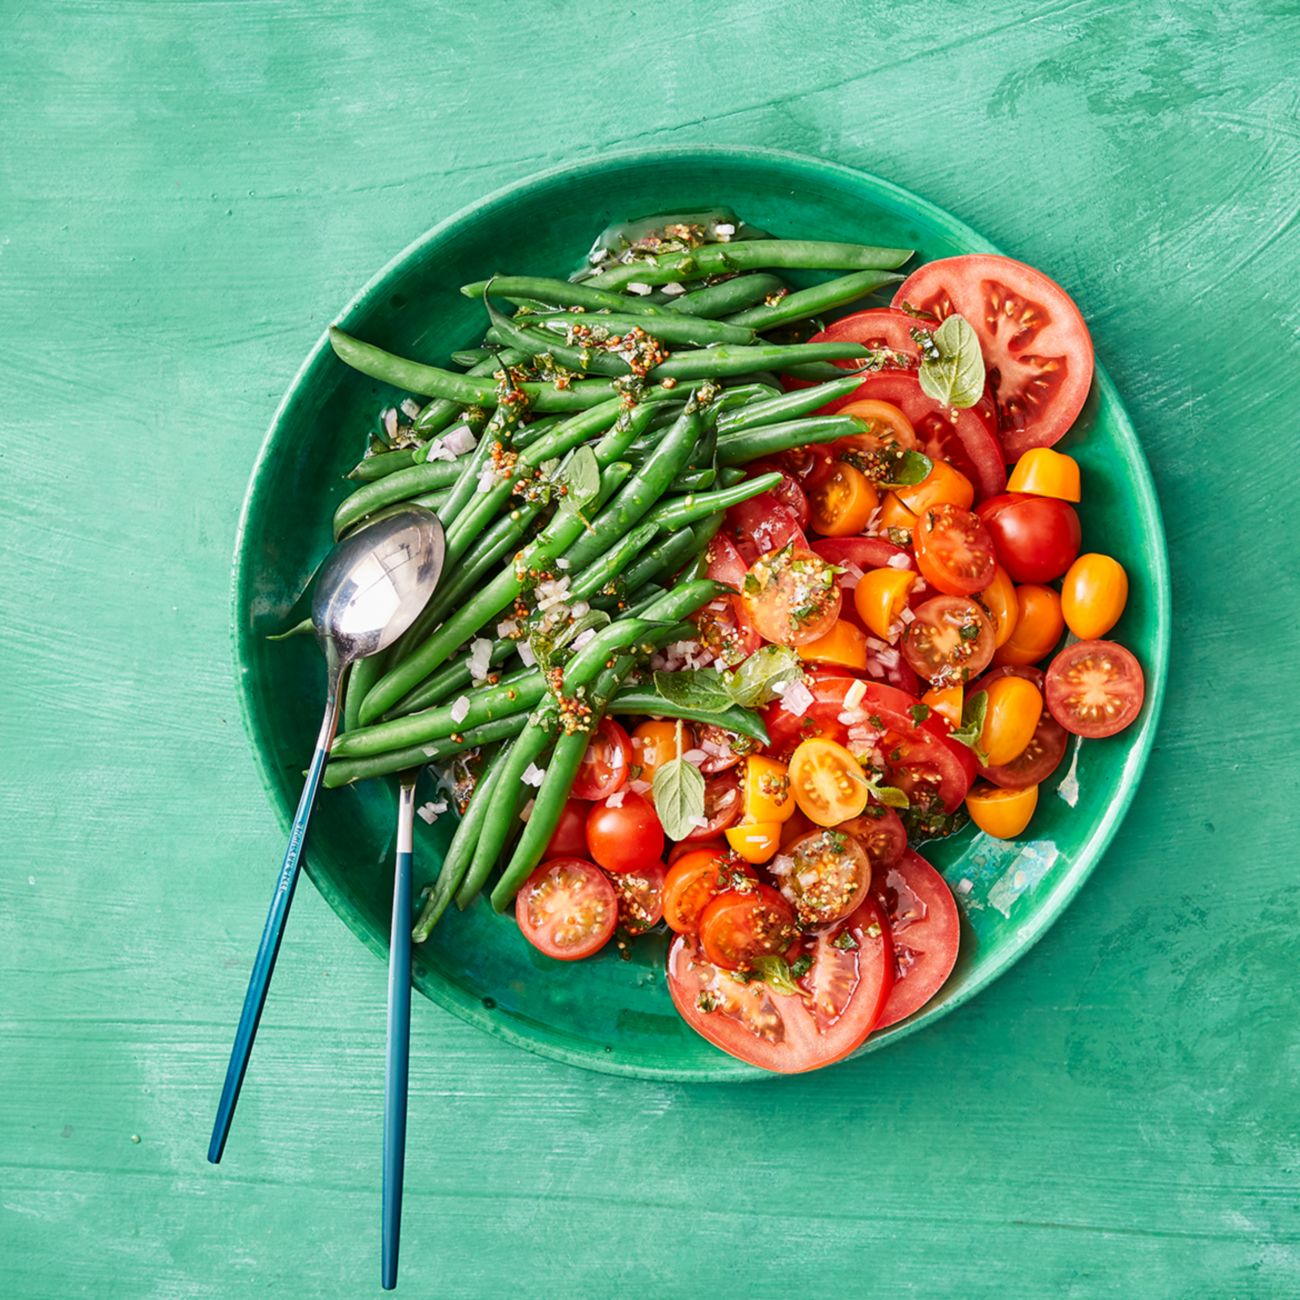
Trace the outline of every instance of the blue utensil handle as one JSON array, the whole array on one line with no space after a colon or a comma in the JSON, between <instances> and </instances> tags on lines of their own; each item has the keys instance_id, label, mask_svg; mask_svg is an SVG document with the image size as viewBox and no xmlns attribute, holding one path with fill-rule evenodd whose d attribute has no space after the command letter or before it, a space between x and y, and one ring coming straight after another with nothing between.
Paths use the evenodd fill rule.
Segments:
<instances>
[{"instance_id":1,"label":"blue utensil handle","mask_svg":"<svg viewBox=\"0 0 1300 1300\"><path fill-rule=\"evenodd\" d=\"M382 1287L390 1290L396 1287L400 1236L408 1089L411 988L411 891L414 782L403 781L399 793L399 811L390 943L383 1156L382 1243Z\"/></svg>"},{"instance_id":2,"label":"blue utensil handle","mask_svg":"<svg viewBox=\"0 0 1300 1300\"><path fill-rule=\"evenodd\" d=\"M208 1158L214 1164L221 1160L262 1012L299 873L304 840L330 746L337 728L339 709L338 683L332 680L321 729L302 793L253 966L234 1041L211 1136Z\"/></svg>"}]
</instances>

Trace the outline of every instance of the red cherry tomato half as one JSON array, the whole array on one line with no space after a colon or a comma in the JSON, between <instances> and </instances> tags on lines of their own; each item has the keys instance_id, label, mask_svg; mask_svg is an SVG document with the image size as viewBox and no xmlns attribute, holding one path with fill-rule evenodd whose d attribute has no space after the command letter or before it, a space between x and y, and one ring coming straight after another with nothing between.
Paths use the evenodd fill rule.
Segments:
<instances>
[{"instance_id":1,"label":"red cherry tomato half","mask_svg":"<svg viewBox=\"0 0 1300 1300\"><path fill-rule=\"evenodd\" d=\"M924 578L940 592L951 595L974 595L989 586L995 575L996 567L993 540L978 516L955 505L943 504L925 510L912 531L917 565Z\"/></svg>"},{"instance_id":2,"label":"red cherry tomato half","mask_svg":"<svg viewBox=\"0 0 1300 1300\"><path fill-rule=\"evenodd\" d=\"M737 766L747 754L754 750L757 742L712 724L705 724L696 726L696 745L706 754L700 764L701 770L707 775L719 773Z\"/></svg>"},{"instance_id":3,"label":"red cherry tomato half","mask_svg":"<svg viewBox=\"0 0 1300 1300\"><path fill-rule=\"evenodd\" d=\"M618 923L628 935L639 935L653 928L663 918L665 870L664 863L656 861L647 867L632 872L611 874L610 879L618 899Z\"/></svg>"},{"instance_id":4,"label":"red cherry tomato half","mask_svg":"<svg viewBox=\"0 0 1300 1300\"><path fill-rule=\"evenodd\" d=\"M998 560L1017 583L1046 583L1062 576L1078 556L1081 543L1081 528L1077 513L1071 504L1057 498L1006 492L983 503L975 510L992 538Z\"/></svg>"},{"instance_id":5,"label":"red cherry tomato half","mask_svg":"<svg viewBox=\"0 0 1300 1300\"><path fill-rule=\"evenodd\" d=\"M545 862L532 873L517 895L515 909L517 922L525 938L547 956L561 960L577 960L598 951L613 934L618 918L618 900L614 889L607 877L594 865L581 859L562 858Z\"/></svg>"},{"instance_id":6,"label":"red cherry tomato half","mask_svg":"<svg viewBox=\"0 0 1300 1300\"><path fill-rule=\"evenodd\" d=\"M704 824L694 829L685 836L683 842L696 842L710 839L715 837L739 820L743 805L737 773L733 770L726 770L707 778L705 788Z\"/></svg>"},{"instance_id":7,"label":"red cherry tomato half","mask_svg":"<svg viewBox=\"0 0 1300 1300\"><path fill-rule=\"evenodd\" d=\"M777 1073L800 1073L840 1061L859 1047L875 1026L893 983L893 955L884 910L870 897L845 921L808 935L802 954L812 959L809 968L795 980L798 993L781 993L762 981L740 982L705 958L698 942L688 935L677 936L670 949L667 963L669 992L680 1015L706 1040L740 1060Z\"/></svg>"},{"instance_id":8,"label":"red cherry tomato half","mask_svg":"<svg viewBox=\"0 0 1300 1300\"><path fill-rule=\"evenodd\" d=\"M580 765L571 790L571 797L583 800L603 799L623 788L627 780L632 760L632 747L628 733L615 721L609 717L602 719L590 742Z\"/></svg>"},{"instance_id":9,"label":"red cherry tomato half","mask_svg":"<svg viewBox=\"0 0 1300 1300\"><path fill-rule=\"evenodd\" d=\"M1139 715L1145 696L1144 676L1138 661L1127 649L1112 641L1090 640L1067 645L1051 663L1046 674L1045 699L1052 716L1069 732L1087 738L1101 738L1113 735L1129 726Z\"/></svg>"},{"instance_id":10,"label":"red cherry tomato half","mask_svg":"<svg viewBox=\"0 0 1300 1300\"><path fill-rule=\"evenodd\" d=\"M730 587L736 592L740 591L749 566L735 544L725 534L719 533L711 541L706 552L707 565L706 576L710 579Z\"/></svg>"},{"instance_id":11,"label":"red cherry tomato half","mask_svg":"<svg viewBox=\"0 0 1300 1300\"><path fill-rule=\"evenodd\" d=\"M901 819L894 810L879 804L871 804L862 815L842 824L838 829L854 837L865 850L871 863L873 873L878 873L895 864L902 856L907 847L907 833Z\"/></svg>"},{"instance_id":12,"label":"red cherry tomato half","mask_svg":"<svg viewBox=\"0 0 1300 1300\"><path fill-rule=\"evenodd\" d=\"M1037 726L1029 744L1021 754L1007 764L980 768L980 775L994 784L1007 789L1020 789L1039 785L1055 772L1064 757L1068 742L1068 734L1045 707L1040 714ZM1002 676L1015 675L1033 683L1042 694L1045 688L1044 673L1035 667L1000 666L991 670L968 688L967 699L986 688L991 682Z\"/></svg>"},{"instance_id":13,"label":"red cherry tomato half","mask_svg":"<svg viewBox=\"0 0 1300 1300\"><path fill-rule=\"evenodd\" d=\"M742 595L719 597L691 616L689 620L696 625L698 638L702 645L731 666L736 666L762 646L762 637L749 617Z\"/></svg>"},{"instance_id":14,"label":"red cherry tomato half","mask_svg":"<svg viewBox=\"0 0 1300 1300\"><path fill-rule=\"evenodd\" d=\"M815 540L812 544L812 550L830 563L837 566L852 564L865 573L876 568L891 567L916 568L913 559L905 549L878 537L835 537ZM905 566L898 557L906 559Z\"/></svg>"},{"instance_id":15,"label":"red cherry tomato half","mask_svg":"<svg viewBox=\"0 0 1300 1300\"><path fill-rule=\"evenodd\" d=\"M929 599L915 609L913 621L908 625L902 639L902 652L910 666L923 678L935 685L946 685L967 680L981 672L991 660L995 647L995 634L992 622L984 608L968 596L942 595Z\"/></svg>"},{"instance_id":16,"label":"red cherry tomato half","mask_svg":"<svg viewBox=\"0 0 1300 1300\"><path fill-rule=\"evenodd\" d=\"M989 375L995 377L1000 432L1008 461L1015 461L1029 448L1053 445L1070 428L1087 398L1093 371L1093 348L1088 329L1077 306L1064 290L1042 272L1010 258L985 254L939 259L918 269L896 290L894 305L905 303L942 319L956 312L966 317L977 333Z\"/></svg>"},{"instance_id":17,"label":"red cherry tomato half","mask_svg":"<svg viewBox=\"0 0 1300 1300\"><path fill-rule=\"evenodd\" d=\"M766 884L747 885L742 889L728 889L711 899L700 914L699 931L702 953L713 964L731 970L750 969L757 958L784 955L799 936L794 909L778 891Z\"/></svg>"},{"instance_id":18,"label":"red cherry tomato half","mask_svg":"<svg viewBox=\"0 0 1300 1300\"><path fill-rule=\"evenodd\" d=\"M770 461L763 461L750 464L746 467L749 478L773 472L781 473L783 477L780 483L769 490L769 494L780 504L787 508L796 519L800 528L806 528L810 518L810 506L804 490L797 478L780 465Z\"/></svg>"},{"instance_id":19,"label":"red cherry tomato half","mask_svg":"<svg viewBox=\"0 0 1300 1300\"><path fill-rule=\"evenodd\" d=\"M663 830L652 805L642 796L632 791L622 791L613 796L613 802L606 800L595 803L589 813L586 828L587 845L592 858L609 872L635 872L644 870L661 858L664 846Z\"/></svg>"},{"instance_id":20,"label":"red cherry tomato half","mask_svg":"<svg viewBox=\"0 0 1300 1300\"><path fill-rule=\"evenodd\" d=\"M590 804L585 801L571 797L566 802L546 850L545 857L583 857L587 854L586 827Z\"/></svg>"},{"instance_id":21,"label":"red cherry tomato half","mask_svg":"<svg viewBox=\"0 0 1300 1300\"><path fill-rule=\"evenodd\" d=\"M724 529L748 564L752 564L760 556L779 549L792 542L798 548L807 550L807 542L796 514L782 503L769 491L730 507L725 516Z\"/></svg>"},{"instance_id":22,"label":"red cherry tomato half","mask_svg":"<svg viewBox=\"0 0 1300 1300\"><path fill-rule=\"evenodd\" d=\"M955 965L960 943L960 926L957 905L943 877L916 853L908 849L894 866L875 874L872 891L888 915L894 951L895 980L876 1027L883 1028L908 1017L925 1005L944 984Z\"/></svg>"}]
</instances>

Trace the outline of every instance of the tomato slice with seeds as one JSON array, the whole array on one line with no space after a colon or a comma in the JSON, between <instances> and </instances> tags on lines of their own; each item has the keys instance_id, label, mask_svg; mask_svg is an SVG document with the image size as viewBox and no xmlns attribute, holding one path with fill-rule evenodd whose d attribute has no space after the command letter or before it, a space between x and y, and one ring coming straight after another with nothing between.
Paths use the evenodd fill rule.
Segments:
<instances>
[{"instance_id":1,"label":"tomato slice with seeds","mask_svg":"<svg viewBox=\"0 0 1300 1300\"><path fill-rule=\"evenodd\" d=\"M874 873L881 871L899 861L907 847L907 832L897 812L891 808L875 803L869 805L862 815L842 824L838 829L852 836L865 850Z\"/></svg>"},{"instance_id":2,"label":"tomato slice with seeds","mask_svg":"<svg viewBox=\"0 0 1300 1300\"><path fill-rule=\"evenodd\" d=\"M943 685L967 680L981 672L990 663L995 647L995 634L992 622L987 613L977 602L965 596L943 595L929 599L915 609L913 621L908 624L902 639L902 652L910 666L922 677L934 685Z\"/></svg>"},{"instance_id":3,"label":"tomato slice with seeds","mask_svg":"<svg viewBox=\"0 0 1300 1300\"><path fill-rule=\"evenodd\" d=\"M872 891L888 916L894 951L895 980L876 1027L883 1028L910 1016L926 1004L945 983L955 964L960 944L960 925L957 905L943 877L917 853L908 849L894 865L876 875Z\"/></svg>"},{"instance_id":4,"label":"tomato slice with seeds","mask_svg":"<svg viewBox=\"0 0 1300 1300\"><path fill-rule=\"evenodd\" d=\"M1045 699L1052 716L1069 732L1087 738L1109 737L1128 727L1139 716L1145 696L1144 676L1138 661L1127 649L1115 642L1103 640L1086 640L1066 646L1051 663L1046 674Z\"/></svg>"},{"instance_id":5,"label":"tomato slice with seeds","mask_svg":"<svg viewBox=\"0 0 1300 1300\"><path fill-rule=\"evenodd\" d=\"M769 491L733 506L727 510L724 521L724 529L748 564L752 566L760 556L776 551L792 543L798 548L806 550L808 545L797 515Z\"/></svg>"},{"instance_id":6,"label":"tomato slice with seeds","mask_svg":"<svg viewBox=\"0 0 1300 1300\"><path fill-rule=\"evenodd\" d=\"M997 404L1000 430L1008 461L1015 461L1029 448L1054 445L1072 425L1087 398L1094 367L1093 345L1080 309L1058 284L1036 269L1009 258L987 253L936 260L919 268L900 285L893 300L896 306L906 302L941 319L955 313L962 314L977 332Z\"/></svg>"},{"instance_id":7,"label":"tomato slice with seeds","mask_svg":"<svg viewBox=\"0 0 1300 1300\"><path fill-rule=\"evenodd\" d=\"M793 904L800 925L806 928L831 924L850 915L866 898L872 878L872 864L862 844L853 836L840 829L819 829L799 838L783 850L770 868L782 894Z\"/></svg>"},{"instance_id":8,"label":"tomato slice with seeds","mask_svg":"<svg viewBox=\"0 0 1300 1300\"><path fill-rule=\"evenodd\" d=\"M832 827L859 815L865 807L869 797L869 786L860 764L844 746L832 740L815 738L803 740L794 751L789 764L790 788L799 809L818 826Z\"/></svg>"},{"instance_id":9,"label":"tomato slice with seeds","mask_svg":"<svg viewBox=\"0 0 1300 1300\"><path fill-rule=\"evenodd\" d=\"M744 887L729 889L711 899L700 914L698 931L702 953L708 961L727 970L749 970L759 958L785 955L798 936L794 910L784 896L769 885L744 882Z\"/></svg>"},{"instance_id":10,"label":"tomato slice with seeds","mask_svg":"<svg viewBox=\"0 0 1300 1300\"><path fill-rule=\"evenodd\" d=\"M753 879L753 872L746 864L735 862L724 846L720 845L694 849L690 845L669 865L664 882L662 912L663 918L671 929L680 933L694 933L698 929L700 917L704 909L713 898L731 888L741 879Z\"/></svg>"},{"instance_id":11,"label":"tomato slice with seeds","mask_svg":"<svg viewBox=\"0 0 1300 1300\"><path fill-rule=\"evenodd\" d=\"M998 766L980 767L980 775L992 783L1006 789L1021 789L1039 785L1054 773L1063 759L1068 745L1068 734L1045 707L1040 715L1034 735L1025 750L1009 763ZM967 689L968 699L1001 677L1015 675L1030 681L1042 693L1046 689L1043 671L1033 667L1004 665L993 668Z\"/></svg>"},{"instance_id":12,"label":"tomato slice with seeds","mask_svg":"<svg viewBox=\"0 0 1300 1300\"><path fill-rule=\"evenodd\" d=\"M746 756L757 748L757 742L751 738L732 732L713 724L697 725L697 747L703 751L705 756L700 763L701 770L707 775L716 774L738 766Z\"/></svg>"},{"instance_id":13,"label":"tomato slice with seeds","mask_svg":"<svg viewBox=\"0 0 1300 1300\"><path fill-rule=\"evenodd\" d=\"M571 791L571 798L591 801L606 798L623 788L627 781L632 759L632 746L627 732L613 719L607 717L602 719L593 735L579 767Z\"/></svg>"},{"instance_id":14,"label":"tomato slice with seeds","mask_svg":"<svg viewBox=\"0 0 1300 1300\"><path fill-rule=\"evenodd\" d=\"M531 874L517 895L515 909L517 922L525 938L543 954L559 960L579 960L601 949L612 935L618 921L618 898L608 878L592 863L576 858L558 858L544 863Z\"/></svg>"},{"instance_id":15,"label":"tomato slice with seeds","mask_svg":"<svg viewBox=\"0 0 1300 1300\"><path fill-rule=\"evenodd\" d=\"M871 896L848 919L808 937L802 952L809 966L793 980L797 991L783 994L761 980L741 982L705 958L697 941L687 936L678 936L668 951L667 968L670 996L683 1019L706 1040L741 1061L777 1073L802 1073L846 1058L864 1042L876 1024L893 984L893 956L885 912Z\"/></svg>"},{"instance_id":16,"label":"tomato slice with seeds","mask_svg":"<svg viewBox=\"0 0 1300 1300\"><path fill-rule=\"evenodd\" d=\"M664 888L666 870L662 862L656 862L634 872L614 874L609 877L618 899L618 925L629 935L640 935L652 929L663 918Z\"/></svg>"},{"instance_id":17,"label":"tomato slice with seeds","mask_svg":"<svg viewBox=\"0 0 1300 1300\"><path fill-rule=\"evenodd\" d=\"M685 842L707 839L718 835L740 819L743 804L737 772L729 769L707 778L705 786L703 825L696 827L683 837Z\"/></svg>"},{"instance_id":18,"label":"tomato slice with seeds","mask_svg":"<svg viewBox=\"0 0 1300 1300\"><path fill-rule=\"evenodd\" d=\"M928 333L937 328L939 320L927 320L914 316L895 305L889 308L873 308L851 314L833 322L824 330L810 337L809 342L854 342L873 349L887 349L899 355L886 361L886 369L915 369L920 363L920 348L912 336L912 329L921 329ZM841 369L852 370L861 362L850 359L835 362Z\"/></svg>"},{"instance_id":19,"label":"tomato slice with seeds","mask_svg":"<svg viewBox=\"0 0 1300 1300\"><path fill-rule=\"evenodd\" d=\"M746 579L742 600L748 616L761 636L772 643L793 647L815 641L829 631L839 616L842 601L831 567L813 551L797 546L764 554L751 567Z\"/></svg>"},{"instance_id":20,"label":"tomato slice with seeds","mask_svg":"<svg viewBox=\"0 0 1300 1300\"><path fill-rule=\"evenodd\" d=\"M940 592L950 595L974 595L988 587L994 579L997 565L992 537L976 514L951 504L944 504L925 509L913 531L913 540L918 568L925 579Z\"/></svg>"}]
</instances>

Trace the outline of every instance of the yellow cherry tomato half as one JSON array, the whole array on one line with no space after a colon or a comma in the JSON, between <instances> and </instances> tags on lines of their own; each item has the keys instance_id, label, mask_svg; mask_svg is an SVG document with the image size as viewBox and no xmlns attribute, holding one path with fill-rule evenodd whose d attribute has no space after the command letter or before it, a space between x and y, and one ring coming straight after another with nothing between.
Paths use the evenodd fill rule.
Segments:
<instances>
[{"instance_id":1,"label":"yellow cherry tomato half","mask_svg":"<svg viewBox=\"0 0 1300 1300\"><path fill-rule=\"evenodd\" d=\"M747 862L754 864L765 863L775 856L780 846L782 822L745 822L726 829L724 833L730 848Z\"/></svg>"},{"instance_id":2,"label":"yellow cherry tomato half","mask_svg":"<svg viewBox=\"0 0 1300 1300\"><path fill-rule=\"evenodd\" d=\"M1009 575L1001 565L996 565L993 582L976 596L990 614L995 628L995 647L1000 648L1010 639L1019 617L1019 610L1015 586Z\"/></svg>"},{"instance_id":3,"label":"yellow cherry tomato half","mask_svg":"<svg viewBox=\"0 0 1300 1300\"><path fill-rule=\"evenodd\" d=\"M1038 785L1016 789L1001 788L982 782L976 785L966 797L966 808L973 822L986 833L999 839L1011 839L1022 833L1028 825L1036 808L1038 799Z\"/></svg>"},{"instance_id":4,"label":"yellow cherry tomato half","mask_svg":"<svg viewBox=\"0 0 1300 1300\"><path fill-rule=\"evenodd\" d=\"M867 643L865 634L856 626L841 618L822 636L816 640L796 647L799 657L807 661L833 665L865 671L867 664Z\"/></svg>"},{"instance_id":5,"label":"yellow cherry tomato half","mask_svg":"<svg viewBox=\"0 0 1300 1300\"><path fill-rule=\"evenodd\" d=\"M928 690L922 697L922 702L947 721L955 728L960 728L964 703L964 688L961 683Z\"/></svg>"},{"instance_id":6,"label":"yellow cherry tomato half","mask_svg":"<svg viewBox=\"0 0 1300 1300\"><path fill-rule=\"evenodd\" d=\"M833 462L815 476L809 487L808 494L812 526L817 532L826 537L854 536L862 533L878 505L878 495L872 482L859 470L845 462Z\"/></svg>"},{"instance_id":7,"label":"yellow cherry tomato half","mask_svg":"<svg viewBox=\"0 0 1300 1300\"><path fill-rule=\"evenodd\" d=\"M986 689L987 703L985 719L980 735L980 747L986 752L988 766L1000 766L1010 763L1024 752L1034 737L1043 709L1043 696L1033 682L1017 676L1008 675L993 680Z\"/></svg>"},{"instance_id":8,"label":"yellow cherry tomato half","mask_svg":"<svg viewBox=\"0 0 1300 1300\"><path fill-rule=\"evenodd\" d=\"M832 827L860 815L866 806L869 795L869 786L860 764L845 747L833 741L814 738L802 742L791 757L789 772L793 793L799 808L812 822L823 827Z\"/></svg>"},{"instance_id":9,"label":"yellow cherry tomato half","mask_svg":"<svg viewBox=\"0 0 1300 1300\"><path fill-rule=\"evenodd\" d=\"M797 809L786 765L765 755L752 755L745 759L741 775L742 817L745 822L768 823L782 823L793 817Z\"/></svg>"},{"instance_id":10,"label":"yellow cherry tomato half","mask_svg":"<svg viewBox=\"0 0 1300 1300\"><path fill-rule=\"evenodd\" d=\"M911 451L916 448L916 437L913 425L900 409L892 404L877 400L859 400L838 408L836 414L856 417L867 425L866 432L838 440L832 446L837 451L844 449L879 450L886 445L898 446Z\"/></svg>"},{"instance_id":11,"label":"yellow cherry tomato half","mask_svg":"<svg viewBox=\"0 0 1300 1300\"><path fill-rule=\"evenodd\" d=\"M1046 447L1031 449L1023 454L1012 470L1007 483L1007 491L1056 498L1070 502L1079 502L1081 498L1080 470L1077 463L1069 456Z\"/></svg>"},{"instance_id":12,"label":"yellow cherry tomato half","mask_svg":"<svg viewBox=\"0 0 1300 1300\"><path fill-rule=\"evenodd\" d=\"M1061 602L1064 619L1072 632L1083 641L1103 638L1118 622L1126 605L1129 585L1125 568L1110 557L1095 552L1079 556L1067 572L1062 583Z\"/></svg>"},{"instance_id":13,"label":"yellow cherry tomato half","mask_svg":"<svg viewBox=\"0 0 1300 1300\"><path fill-rule=\"evenodd\" d=\"M910 511L919 516L926 510L940 505L949 504L965 510L970 508L974 499L974 487L967 477L945 461L935 460L930 474L918 484L893 489L898 498Z\"/></svg>"},{"instance_id":14,"label":"yellow cherry tomato half","mask_svg":"<svg viewBox=\"0 0 1300 1300\"><path fill-rule=\"evenodd\" d=\"M641 767L639 779L651 782L658 767L677 757L677 723L672 721L647 721L637 726L630 736L633 752L632 763ZM694 735L690 727L683 723L682 732L682 753L695 747Z\"/></svg>"},{"instance_id":15,"label":"yellow cherry tomato half","mask_svg":"<svg viewBox=\"0 0 1300 1300\"><path fill-rule=\"evenodd\" d=\"M894 641L900 633L899 619L918 576L914 571L884 567L868 571L859 580L853 594L856 611L869 630L882 640Z\"/></svg>"},{"instance_id":16,"label":"yellow cherry tomato half","mask_svg":"<svg viewBox=\"0 0 1300 1300\"><path fill-rule=\"evenodd\" d=\"M880 514L877 525L878 531L883 532L887 529L892 528L911 530L916 526L917 516L903 504L893 491L885 493L880 500Z\"/></svg>"},{"instance_id":17,"label":"yellow cherry tomato half","mask_svg":"<svg viewBox=\"0 0 1300 1300\"><path fill-rule=\"evenodd\" d=\"M1059 595L1051 588L1037 584L1026 584L1016 588L1018 618L1010 637L995 653L993 661L996 665L1028 666L1037 663L1048 655L1060 639L1065 627Z\"/></svg>"}]
</instances>

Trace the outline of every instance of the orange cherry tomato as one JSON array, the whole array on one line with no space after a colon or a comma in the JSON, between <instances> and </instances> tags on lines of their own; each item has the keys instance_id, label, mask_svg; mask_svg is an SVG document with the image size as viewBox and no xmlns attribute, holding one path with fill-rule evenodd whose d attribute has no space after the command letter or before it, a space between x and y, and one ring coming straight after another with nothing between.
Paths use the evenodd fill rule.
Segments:
<instances>
[{"instance_id":1,"label":"orange cherry tomato","mask_svg":"<svg viewBox=\"0 0 1300 1300\"><path fill-rule=\"evenodd\" d=\"M793 647L816 640L831 629L840 613L841 595L832 566L815 553L797 548L783 548L760 557L750 568L744 582L743 600L745 610L759 634L769 642Z\"/></svg>"},{"instance_id":2,"label":"orange cherry tomato","mask_svg":"<svg viewBox=\"0 0 1300 1300\"><path fill-rule=\"evenodd\" d=\"M935 459L930 473L918 484L893 489L900 501L918 517L927 509L940 505L948 504L964 509L969 509L974 501L974 487L967 477L945 461Z\"/></svg>"},{"instance_id":3,"label":"orange cherry tomato","mask_svg":"<svg viewBox=\"0 0 1300 1300\"><path fill-rule=\"evenodd\" d=\"M867 645L865 633L842 617L822 636L815 641L797 646L797 652L801 659L813 662L836 665L865 672L867 665Z\"/></svg>"},{"instance_id":4,"label":"orange cherry tomato","mask_svg":"<svg viewBox=\"0 0 1300 1300\"><path fill-rule=\"evenodd\" d=\"M910 532L916 525L916 515L903 504L893 491L885 493L881 499L880 505L881 513L877 522L877 529L880 533L891 528L903 529Z\"/></svg>"},{"instance_id":5,"label":"orange cherry tomato","mask_svg":"<svg viewBox=\"0 0 1300 1300\"><path fill-rule=\"evenodd\" d=\"M950 595L970 596L982 591L993 581L996 568L993 540L978 515L955 505L945 504L928 508L919 516L913 535L916 560L922 576L941 592Z\"/></svg>"},{"instance_id":6,"label":"orange cherry tomato","mask_svg":"<svg viewBox=\"0 0 1300 1300\"><path fill-rule=\"evenodd\" d=\"M677 723L670 721L647 721L637 726L631 736L632 764L641 768L639 779L652 782L656 770L664 763L675 759L677 755ZM683 724L682 737L682 752L694 748L694 738L690 727Z\"/></svg>"},{"instance_id":7,"label":"orange cherry tomato","mask_svg":"<svg viewBox=\"0 0 1300 1300\"><path fill-rule=\"evenodd\" d=\"M855 609L869 631L882 640L894 641L901 632L899 620L918 575L910 570L885 567L869 571L860 578L853 594Z\"/></svg>"},{"instance_id":8,"label":"orange cherry tomato","mask_svg":"<svg viewBox=\"0 0 1300 1300\"><path fill-rule=\"evenodd\" d=\"M1113 628L1123 614L1128 594L1128 579L1124 567L1110 557L1095 552L1081 556L1073 563L1063 579L1061 597L1062 614L1071 631L1082 640L1091 640L1103 637Z\"/></svg>"},{"instance_id":9,"label":"orange cherry tomato","mask_svg":"<svg viewBox=\"0 0 1300 1300\"><path fill-rule=\"evenodd\" d=\"M1024 452L1008 477L1007 491L1052 497L1076 503L1081 500L1080 470L1077 463L1069 456L1047 447L1037 447Z\"/></svg>"},{"instance_id":10,"label":"orange cherry tomato","mask_svg":"<svg viewBox=\"0 0 1300 1300\"><path fill-rule=\"evenodd\" d=\"M1065 626L1060 597L1053 589L1037 584L1024 584L1016 588L1018 615L1015 627L1010 637L995 653L993 661L996 665L1028 666L1037 663L1048 655L1060 640Z\"/></svg>"},{"instance_id":11,"label":"orange cherry tomato","mask_svg":"<svg viewBox=\"0 0 1300 1300\"><path fill-rule=\"evenodd\" d=\"M741 778L742 801L742 816L744 820L758 823L785 822L795 815L798 808L792 793L786 765L765 755L752 755L744 761Z\"/></svg>"},{"instance_id":12,"label":"orange cherry tomato","mask_svg":"<svg viewBox=\"0 0 1300 1300\"><path fill-rule=\"evenodd\" d=\"M697 849L684 854L669 866L664 883L663 918L671 929L679 933L691 933L698 927L700 914L711 899L731 887L735 873L744 871L729 860L725 849Z\"/></svg>"},{"instance_id":13,"label":"orange cherry tomato","mask_svg":"<svg viewBox=\"0 0 1300 1300\"><path fill-rule=\"evenodd\" d=\"M848 403L837 410L836 414L852 416L863 421L868 426L864 433L837 440L832 446L835 451L851 449L868 451L879 450L887 444L913 451L916 447L915 429L904 413L896 406L880 400L861 400Z\"/></svg>"},{"instance_id":14,"label":"orange cherry tomato","mask_svg":"<svg viewBox=\"0 0 1300 1300\"><path fill-rule=\"evenodd\" d=\"M1000 648L1010 639L1019 616L1019 608L1014 584L1002 565L997 565L992 582L977 596L991 616L995 631L995 647Z\"/></svg>"},{"instance_id":15,"label":"orange cherry tomato","mask_svg":"<svg viewBox=\"0 0 1300 1300\"><path fill-rule=\"evenodd\" d=\"M922 702L947 721L955 728L960 728L964 702L964 686L959 683L939 688L931 688L922 697Z\"/></svg>"},{"instance_id":16,"label":"orange cherry tomato","mask_svg":"<svg viewBox=\"0 0 1300 1300\"><path fill-rule=\"evenodd\" d=\"M811 524L815 531L826 537L854 536L862 533L878 505L878 497L874 484L859 470L845 462L833 462L817 475L808 488L808 499L811 512Z\"/></svg>"},{"instance_id":17,"label":"orange cherry tomato","mask_svg":"<svg viewBox=\"0 0 1300 1300\"><path fill-rule=\"evenodd\" d=\"M1038 799L1038 785L1018 789L1002 788L980 781L966 797L966 808L973 822L986 833L996 838L1009 839L1016 837L1026 829L1036 808Z\"/></svg>"},{"instance_id":18,"label":"orange cherry tomato","mask_svg":"<svg viewBox=\"0 0 1300 1300\"><path fill-rule=\"evenodd\" d=\"M818 826L831 827L860 815L866 806L869 796L869 785L860 764L846 748L834 741L816 738L800 742L791 758L789 773L795 799L801 811Z\"/></svg>"},{"instance_id":19,"label":"orange cherry tomato","mask_svg":"<svg viewBox=\"0 0 1300 1300\"><path fill-rule=\"evenodd\" d=\"M745 822L727 829L724 833L732 850L747 862L754 864L766 863L775 856L780 846L782 823L774 822Z\"/></svg>"},{"instance_id":20,"label":"orange cherry tomato","mask_svg":"<svg viewBox=\"0 0 1300 1300\"><path fill-rule=\"evenodd\" d=\"M1034 737L1043 708L1043 695L1033 681L1014 675L1006 675L991 681L985 689L987 700L986 712L979 743L987 756L987 766L1000 766L1010 763L1021 755Z\"/></svg>"}]
</instances>

